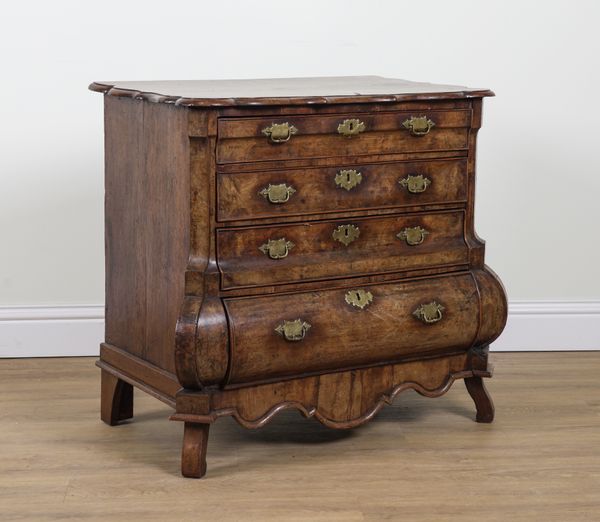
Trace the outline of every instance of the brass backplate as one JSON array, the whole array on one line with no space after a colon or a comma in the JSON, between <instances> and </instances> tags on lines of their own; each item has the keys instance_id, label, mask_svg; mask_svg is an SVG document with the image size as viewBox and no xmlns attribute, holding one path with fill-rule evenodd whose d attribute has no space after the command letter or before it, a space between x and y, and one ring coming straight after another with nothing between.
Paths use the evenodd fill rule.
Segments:
<instances>
[{"instance_id":1,"label":"brass backplate","mask_svg":"<svg viewBox=\"0 0 600 522\"><path fill-rule=\"evenodd\" d=\"M270 239L264 244L259 247L259 250L272 259L282 259L288 256L290 250L295 246L293 242L289 241L284 238L274 240Z\"/></svg>"},{"instance_id":2,"label":"brass backplate","mask_svg":"<svg viewBox=\"0 0 600 522\"><path fill-rule=\"evenodd\" d=\"M347 119L342 122L338 125L338 133L344 136L349 137L355 136L364 131L365 131L366 127L364 123L358 119L354 118L352 119Z\"/></svg>"},{"instance_id":3,"label":"brass backplate","mask_svg":"<svg viewBox=\"0 0 600 522\"><path fill-rule=\"evenodd\" d=\"M297 191L291 186L289 186L284 183L278 184L270 184L265 188L262 189L258 194L266 198L270 203L279 204L285 203L289 200L290 196Z\"/></svg>"},{"instance_id":4,"label":"brass backplate","mask_svg":"<svg viewBox=\"0 0 600 522\"><path fill-rule=\"evenodd\" d=\"M355 240L360 236L360 231L358 227L354 225L350 224L340 225L333 231L332 236L334 240L338 241L347 246Z\"/></svg>"},{"instance_id":5,"label":"brass backplate","mask_svg":"<svg viewBox=\"0 0 600 522\"><path fill-rule=\"evenodd\" d=\"M360 184L362 180L362 175L359 171L352 169L346 170L339 170L335 177L335 182L338 187L346 189L348 191Z\"/></svg>"},{"instance_id":6,"label":"brass backplate","mask_svg":"<svg viewBox=\"0 0 600 522\"><path fill-rule=\"evenodd\" d=\"M301 319L297 319L292 321L286 321L284 320L282 324L278 325L275 329L276 332L284 337L287 341L299 341L303 339L308 331L311 327L309 323Z\"/></svg>"},{"instance_id":7,"label":"brass backplate","mask_svg":"<svg viewBox=\"0 0 600 522\"><path fill-rule=\"evenodd\" d=\"M413 315L423 322L427 324L431 324L437 322L442 319L442 313L445 308L440 304L435 301L430 302L425 304L420 305L413 313Z\"/></svg>"},{"instance_id":8,"label":"brass backplate","mask_svg":"<svg viewBox=\"0 0 600 522\"><path fill-rule=\"evenodd\" d=\"M345 295L345 299L346 303L358 308L363 309L370 304L373 300L373 296L371 292L361 289L357 289L348 291Z\"/></svg>"},{"instance_id":9,"label":"brass backplate","mask_svg":"<svg viewBox=\"0 0 600 522\"><path fill-rule=\"evenodd\" d=\"M430 185L431 181L426 177L422 175L408 175L406 178L399 180L399 184L408 190L408 192L416 194L424 192Z\"/></svg>"},{"instance_id":10,"label":"brass backplate","mask_svg":"<svg viewBox=\"0 0 600 522\"><path fill-rule=\"evenodd\" d=\"M417 117L411 116L409 119L405 120L402 124L412 135L417 136L423 136L429 133L430 129L436 124L426 116L421 116Z\"/></svg>"},{"instance_id":11,"label":"brass backplate","mask_svg":"<svg viewBox=\"0 0 600 522\"><path fill-rule=\"evenodd\" d=\"M414 227L408 227L404 229L399 233L397 235L398 238L405 241L409 246L415 246L421 244L429 233L427 230L419 226Z\"/></svg>"},{"instance_id":12,"label":"brass backplate","mask_svg":"<svg viewBox=\"0 0 600 522\"><path fill-rule=\"evenodd\" d=\"M272 143L280 143L287 142L292 136L298 132L297 128L287 122L282 123L274 123L268 127L262 130L262 133L266 135Z\"/></svg>"}]
</instances>

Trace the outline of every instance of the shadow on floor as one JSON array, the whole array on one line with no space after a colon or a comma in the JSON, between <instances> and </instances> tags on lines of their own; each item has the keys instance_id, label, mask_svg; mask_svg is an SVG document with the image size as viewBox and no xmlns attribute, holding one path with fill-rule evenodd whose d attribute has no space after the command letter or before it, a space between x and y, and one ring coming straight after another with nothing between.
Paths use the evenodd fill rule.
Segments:
<instances>
[{"instance_id":1,"label":"shadow on floor","mask_svg":"<svg viewBox=\"0 0 600 522\"><path fill-rule=\"evenodd\" d=\"M210 476L216 477L229 473L234 469L252 469L270 465L272 454L281 461L281 451L287 451L292 459L299 450L317 451L321 458L341 459L355 451L353 445L344 443L376 429L382 423L398 423L398 438L402 438L402 423L418 423L431 416L441 414L457 415L470 419L474 418L474 407L469 408L463 399L457 394L434 399L423 397L410 390L395 398L394 405L383 407L371 422L354 429L338 430L325 427L314 419L305 419L297 410L284 410L277 415L264 427L254 430L243 428L231 418L221 418L211 427L208 455ZM112 428L104 426L102 430L113 430L109 439L97 441L99 451L116 454L116 458L144 467L149 465L156 466L166 473L179 476L179 461L182 438L182 423L168 421L169 409L157 404L155 409L145 408L131 420ZM323 445L328 445L328 450L322 454L317 449ZM211 466L210 461L219 463Z\"/></svg>"}]
</instances>

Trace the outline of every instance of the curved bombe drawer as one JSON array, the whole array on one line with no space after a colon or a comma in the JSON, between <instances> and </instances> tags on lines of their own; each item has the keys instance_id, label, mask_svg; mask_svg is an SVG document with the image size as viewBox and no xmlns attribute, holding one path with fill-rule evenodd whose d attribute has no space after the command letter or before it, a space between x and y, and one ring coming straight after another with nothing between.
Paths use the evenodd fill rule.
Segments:
<instances>
[{"instance_id":1,"label":"curved bombe drawer","mask_svg":"<svg viewBox=\"0 0 600 522\"><path fill-rule=\"evenodd\" d=\"M506 306L502 288L491 275L480 271L427 279L284 295L224 299L229 326L230 355L228 384L239 384L388 363L423 355L460 352L489 341L501 332L506 318Z\"/></svg>"},{"instance_id":2,"label":"curved bombe drawer","mask_svg":"<svg viewBox=\"0 0 600 522\"><path fill-rule=\"evenodd\" d=\"M446 211L442 212L383 217L374 217L284 225L275 225L259 227L220 229L217 234L217 249L218 263L222 276L222 288L227 289L258 286L391 272L468 263L468 248L464 240L464 211Z\"/></svg>"},{"instance_id":3,"label":"curved bombe drawer","mask_svg":"<svg viewBox=\"0 0 600 522\"><path fill-rule=\"evenodd\" d=\"M464 150L468 148L468 130L471 124L471 110L450 110L442 111L417 109L413 111L319 115L279 115L272 117L246 118L220 118L218 124L217 163L238 163L258 161L327 157L351 156L455 150Z\"/></svg>"},{"instance_id":4,"label":"curved bombe drawer","mask_svg":"<svg viewBox=\"0 0 600 522\"><path fill-rule=\"evenodd\" d=\"M217 212L219 221L243 220L284 216L305 216L312 213L326 213L347 211L456 203L464 203L467 198L467 159L461 159L367 164L346 164L338 166L252 172L222 172L217 175Z\"/></svg>"}]
</instances>

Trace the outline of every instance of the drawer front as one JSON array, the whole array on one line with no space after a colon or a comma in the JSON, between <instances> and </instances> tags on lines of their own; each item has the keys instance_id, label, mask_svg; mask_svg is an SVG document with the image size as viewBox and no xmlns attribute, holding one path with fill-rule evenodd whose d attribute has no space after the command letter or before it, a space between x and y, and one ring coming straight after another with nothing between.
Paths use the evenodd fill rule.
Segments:
<instances>
[{"instance_id":1,"label":"drawer front","mask_svg":"<svg viewBox=\"0 0 600 522\"><path fill-rule=\"evenodd\" d=\"M220 118L218 124L217 163L229 163L306 158L349 156L449 150L462 150L468 148L468 128L471 123L471 110L435 111L418 111L412 112L394 112L370 114L345 114L317 116L278 115L272 118Z\"/></svg>"},{"instance_id":2,"label":"drawer front","mask_svg":"<svg viewBox=\"0 0 600 522\"><path fill-rule=\"evenodd\" d=\"M479 298L472 275L466 274L413 282L375 285L358 288L348 288L306 293L248 298L226 299L225 304L229 319L231 350L230 383L242 383L313 372L321 372L392 361L411 355L468 349L477 337L479 321Z\"/></svg>"},{"instance_id":3,"label":"drawer front","mask_svg":"<svg viewBox=\"0 0 600 522\"><path fill-rule=\"evenodd\" d=\"M334 167L219 174L217 183L218 191L218 220L225 221L334 212L341 210L359 210L461 202L467 201L467 163L465 159L446 160L359 165L353 164Z\"/></svg>"},{"instance_id":4,"label":"drawer front","mask_svg":"<svg viewBox=\"0 0 600 522\"><path fill-rule=\"evenodd\" d=\"M429 267L468 263L468 249L464 240L464 211L450 211L426 214L340 220L300 224L267 226L263 227L222 229L217 232L218 265L222 275L222 287L226 289L240 287L257 286L390 272Z\"/></svg>"}]
</instances>

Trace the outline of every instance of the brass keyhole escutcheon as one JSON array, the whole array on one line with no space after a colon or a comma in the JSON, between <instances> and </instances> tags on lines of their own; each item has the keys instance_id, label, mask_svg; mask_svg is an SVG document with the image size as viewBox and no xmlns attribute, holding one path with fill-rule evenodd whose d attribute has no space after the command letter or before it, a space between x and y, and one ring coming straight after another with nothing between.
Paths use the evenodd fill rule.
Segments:
<instances>
[{"instance_id":1,"label":"brass keyhole escutcheon","mask_svg":"<svg viewBox=\"0 0 600 522\"><path fill-rule=\"evenodd\" d=\"M406 178L399 180L399 184L403 187L407 189L408 192L415 194L424 192L431 184L431 180L426 177L422 175L408 175Z\"/></svg>"},{"instance_id":2,"label":"brass keyhole escutcheon","mask_svg":"<svg viewBox=\"0 0 600 522\"><path fill-rule=\"evenodd\" d=\"M284 183L279 184L270 184L265 188L259 191L258 194L266 198L270 203L277 204L282 204L287 202L290 198L296 191L292 186L289 186Z\"/></svg>"},{"instance_id":3,"label":"brass keyhole escutcheon","mask_svg":"<svg viewBox=\"0 0 600 522\"><path fill-rule=\"evenodd\" d=\"M413 313L414 316L426 324L430 324L435 323L441 320L443 316L442 313L445 309L444 306L434 301L428 303L420 305Z\"/></svg>"},{"instance_id":4,"label":"brass keyhole escutcheon","mask_svg":"<svg viewBox=\"0 0 600 522\"><path fill-rule=\"evenodd\" d=\"M422 116L418 117L411 116L409 119L405 120L402 124L412 135L417 136L424 136L430 132L431 128L435 126L434 122L426 116Z\"/></svg>"},{"instance_id":5,"label":"brass keyhole escutcheon","mask_svg":"<svg viewBox=\"0 0 600 522\"><path fill-rule=\"evenodd\" d=\"M361 289L357 289L348 291L345 295L345 299L346 303L358 308L363 309L369 305L373 300L373 296L371 292Z\"/></svg>"},{"instance_id":6,"label":"brass keyhole escutcheon","mask_svg":"<svg viewBox=\"0 0 600 522\"><path fill-rule=\"evenodd\" d=\"M289 141L292 135L296 134L299 130L294 126L286 122L278 124L274 123L262 130L262 133L268 137L272 143L283 143Z\"/></svg>"},{"instance_id":7,"label":"brass keyhole escutcheon","mask_svg":"<svg viewBox=\"0 0 600 522\"><path fill-rule=\"evenodd\" d=\"M349 137L355 136L364 131L365 131L366 127L364 123L358 119L354 118L355 119L347 119L340 123L337 129L339 134L344 136Z\"/></svg>"},{"instance_id":8,"label":"brass keyhole escutcheon","mask_svg":"<svg viewBox=\"0 0 600 522\"><path fill-rule=\"evenodd\" d=\"M338 241L347 246L355 240L360 236L360 231L358 227L351 224L345 225L340 225L333 231L332 236L334 240Z\"/></svg>"},{"instance_id":9,"label":"brass keyhole escutcheon","mask_svg":"<svg viewBox=\"0 0 600 522\"><path fill-rule=\"evenodd\" d=\"M335 182L337 186L344 189L348 191L360 184L362 180L362 176L361 172L353 169L347 170L339 170L335 177Z\"/></svg>"},{"instance_id":10,"label":"brass keyhole escutcheon","mask_svg":"<svg viewBox=\"0 0 600 522\"><path fill-rule=\"evenodd\" d=\"M289 241L284 238L274 240L270 239L264 244L259 247L260 251L271 258L276 260L286 258L288 255L290 250L295 246L293 242Z\"/></svg>"},{"instance_id":11,"label":"brass keyhole escutcheon","mask_svg":"<svg viewBox=\"0 0 600 522\"><path fill-rule=\"evenodd\" d=\"M397 235L398 238L405 241L409 246L414 246L419 245L423 242L425 238L429 233L427 230L419 226L414 227L408 227L404 229L399 233Z\"/></svg>"},{"instance_id":12,"label":"brass keyhole escutcheon","mask_svg":"<svg viewBox=\"0 0 600 522\"><path fill-rule=\"evenodd\" d=\"M301 341L305 336L308 331L311 327L310 323L306 322L301 319L297 319L292 321L288 321L284 320L281 324L276 327L275 330L278 334L282 335L287 341Z\"/></svg>"}]
</instances>

